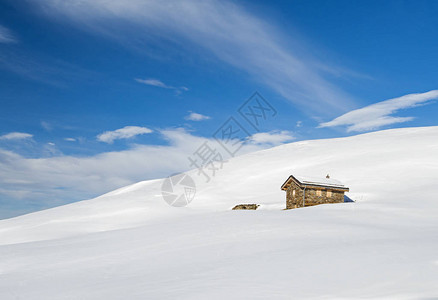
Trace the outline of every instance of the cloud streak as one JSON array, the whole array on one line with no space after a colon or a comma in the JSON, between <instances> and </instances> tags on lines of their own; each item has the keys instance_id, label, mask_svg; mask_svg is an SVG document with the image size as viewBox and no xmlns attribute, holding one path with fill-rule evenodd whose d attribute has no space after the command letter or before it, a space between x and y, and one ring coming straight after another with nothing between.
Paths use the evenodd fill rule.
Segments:
<instances>
[{"instance_id":1,"label":"cloud streak","mask_svg":"<svg viewBox=\"0 0 438 300\"><path fill-rule=\"evenodd\" d=\"M16 132L13 132L0 136L0 140L20 140L29 139L33 137L33 135L28 133Z\"/></svg>"},{"instance_id":2,"label":"cloud streak","mask_svg":"<svg viewBox=\"0 0 438 300\"><path fill-rule=\"evenodd\" d=\"M97 140L101 142L106 142L104 143L112 144L115 140L122 139L127 139L132 138L138 135L142 135L145 134L150 133L153 131L150 129L145 127L133 126L128 126L112 131L107 131L97 136Z\"/></svg>"},{"instance_id":3,"label":"cloud streak","mask_svg":"<svg viewBox=\"0 0 438 300\"><path fill-rule=\"evenodd\" d=\"M176 87L168 85L157 79L151 79L153 78L147 79L138 79L138 78L134 80L136 81L147 85L163 88L165 89L169 89L177 91L177 93L180 93L184 91L188 91L189 90L188 88L183 86L181 87Z\"/></svg>"},{"instance_id":4,"label":"cloud streak","mask_svg":"<svg viewBox=\"0 0 438 300\"><path fill-rule=\"evenodd\" d=\"M283 144L281 143L289 142L295 139L295 138L291 132L287 131L273 131L269 132L265 132L257 133L251 136L248 140L251 143L260 145L265 144L273 146Z\"/></svg>"},{"instance_id":5,"label":"cloud streak","mask_svg":"<svg viewBox=\"0 0 438 300\"><path fill-rule=\"evenodd\" d=\"M194 112L190 112L190 114L186 116L185 117L186 120L195 121L201 121L210 119L211 117Z\"/></svg>"},{"instance_id":6,"label":"cloud streak","mask_svg":"<svg viewBox=\"0 0 438 300\"><path fill-rule=\"evenodd\" d=\"M407 109L415 107L419 105L431 103L430 101L438 99L438 90L432 90L432 91L421 93L410 94L376 103L362 108L351 111L338 117L331 121L319 124L319 128L341 126L347 126L347 132L374 130L387 125L406 122L413 120L415 117L404 117L390 116L403 109Z\"/></svg>"},{"instance_id":7,"label":"cloud streak","mask_svg":"<svg viewBox=\"0 0 438 300\"><path fill-rule=\"evenodd\" d=\"M10 30L5 27L1 25L0 26L0 43L13 43L17 42L17 40L15 36L14 36Z\"/></svg>"},{"instance_id":8,"label":"cloud streak","mask_svg":"<svg viewBox=\"0 0 438 300\"><path fill-rule=\"evenodd\" d=\"M219 60L243 71L259 82L270 87L284 97L294 103L323 113L332 108L343 111L351 105L352 99L324 78L323 68L319 67L315 59L308 57L302 49L303 43L295 38L285 36L278 28L272 27L272 23L255 16L237 4L228 1L208 0L204 1L186 0L150 1L134 0L127 2L100 0L76 0L68 1L46 0L33 0L33 2L51 16L62 20L69 19L86 30L112 37L118 40L126 41L126 36L146 37L154 36L184 45L193 49L202 49L218 58Z\"/></svg>"}]
</instances>

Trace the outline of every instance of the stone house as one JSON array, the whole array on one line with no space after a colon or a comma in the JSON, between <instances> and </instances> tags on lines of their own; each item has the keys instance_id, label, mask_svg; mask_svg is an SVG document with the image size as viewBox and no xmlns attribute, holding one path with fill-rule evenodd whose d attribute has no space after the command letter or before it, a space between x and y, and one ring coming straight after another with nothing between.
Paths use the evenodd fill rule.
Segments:
<instances>
[{"instance_id":1,"label":"stone house","mask_svg":"<svg viewBox=\"0 0 438 300\"><path fill-rule=\"evenodd\" d=\"M329 175L324 178L311 178L291 175L283 184L280 188L286 192L286 209L310 206L328 203L340 203L344 202L344 193L349 191L349 188L345 187L342 183L335 179L331 179Z\"/></svg>"}]
</instances>

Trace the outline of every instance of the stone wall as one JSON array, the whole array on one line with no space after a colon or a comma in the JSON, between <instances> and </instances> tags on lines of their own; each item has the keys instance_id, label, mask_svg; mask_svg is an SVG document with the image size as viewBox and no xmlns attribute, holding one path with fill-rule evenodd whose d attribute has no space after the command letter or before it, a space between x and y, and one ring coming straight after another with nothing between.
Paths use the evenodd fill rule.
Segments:
<instances>
[{"instance_id":1,"label":"stone wall","mask_svg":"<svg viewBox=\"0 0 438 300\"><path fill-rule=\"evenodd\" d=\"M303 205L303 191L293 180L292 183L291 183L286 191L286 209L290 209L300 207L304 206ZM295 196L293 193L294 189L295 191Z\"/></svg>"},{"instance_id":2,"label":"stone wall","mask_svg":"<svg viewBox=\"0 0 438 300\"><path fill-rule=\"evenodd\" d=\"M322 188L305 188L305 197L304 206L311 206L320 204L331 203L344 203L344 192L342 191L333 190ZM290 209L294 208L303 207L303 189L298 186L293 180L286 192L286 209ZM327 193L329 190L333 194L329 197ZM317 190L321 191L321 196L317 195ZM293 192L295 189L295 193Z\"/></svg>"}]
</instances>

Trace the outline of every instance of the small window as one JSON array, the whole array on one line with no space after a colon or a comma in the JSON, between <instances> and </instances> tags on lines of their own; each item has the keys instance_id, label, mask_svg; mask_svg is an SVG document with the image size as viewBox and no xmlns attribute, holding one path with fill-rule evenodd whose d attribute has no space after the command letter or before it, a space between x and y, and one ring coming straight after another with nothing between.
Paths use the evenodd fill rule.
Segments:
<instances>
[{"instance_id":1,"label":"small window","mask_svg":"<svg viewBox=\"0 0 438 300\"><path fill-rule=\"evenodd\" d=\"M332 197L332 191L327 191L327 197Z\"/></svg>"},{"instance_id":2,"label":"small window","mask_svg":"<svg viewBox=\"0 0 438 300\"><path fill-rule=\"evenodd\" d=\"M292 193L292 196L295 196L296 190L295 192L295 188Z\"/></svg>"},{"instance_id":3,"label":"small window","mask_svg":"<svg viewBox=\"0 0 438 300\"><path fill-rule=\"evenodd\" d=\"M321 196L322 195L321 190L316 190L316 194L317 196Z\"/></svg>"}]
</instances>

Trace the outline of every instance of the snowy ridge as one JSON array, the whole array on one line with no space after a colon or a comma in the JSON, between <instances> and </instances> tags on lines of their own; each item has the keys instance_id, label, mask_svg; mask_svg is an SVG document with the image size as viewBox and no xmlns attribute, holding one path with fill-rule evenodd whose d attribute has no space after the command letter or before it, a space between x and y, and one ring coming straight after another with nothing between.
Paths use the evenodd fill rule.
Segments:
<instances>
[{"instance_id":1,"label":"snowy ridge","mask_svg":"<svg viewBox=\"0 0 438 300\"><path fill-rule=\"evenodd\" d=\"M296 142L230 159L211 182L207 183L193 171L187 172L196 181L197 191L194 201L184 208L170 207L161 197L162 179L136 183L93 199L6 220L0 221L0 299L213 299L304 299L353 299L362 298L413 299L438 297L438 198L438 155L438 126L388 130L344 138ZM349 195L356 203L334 204L285 211L285 194L279 188L291 173L311 177L329 174L345 183L350 189ZM233 206L241 203L256 203L261 205L258 211L230 211Z\"/></svg>"}]
</instances>

